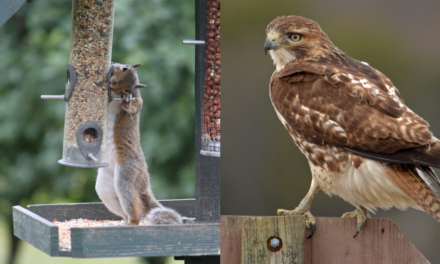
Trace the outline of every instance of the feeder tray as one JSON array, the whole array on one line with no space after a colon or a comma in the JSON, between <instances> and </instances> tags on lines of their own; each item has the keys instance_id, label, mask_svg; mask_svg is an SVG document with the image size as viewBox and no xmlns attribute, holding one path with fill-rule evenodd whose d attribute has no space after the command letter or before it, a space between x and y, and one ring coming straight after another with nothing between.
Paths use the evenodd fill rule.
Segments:
<instances>
[{"instance_id":1,"label":"feeder tray","mask_svg":"<svg viewBox=\"0 0 440 264\"><path fill-rule=\"evenodd\" d=\"M118 216L113 214L101 203L82 203L78 204L38 205L31 205L26 208L19 206L13 206L13 213L14 235L51 256L83 258L124 257L145 256L184 256L189 255L193 256L218 255L220 248L220 223L195 222L190 224L170 225L124 226L71 227L71 250L61 250L59 246L59 228L52 221L63 221L73 219L112 220L123 220ZM183 200L168 200L160 201L163 205L174 209L184 216L195 217L195 199L185 199Z\"/></svg>"}]
</instances>

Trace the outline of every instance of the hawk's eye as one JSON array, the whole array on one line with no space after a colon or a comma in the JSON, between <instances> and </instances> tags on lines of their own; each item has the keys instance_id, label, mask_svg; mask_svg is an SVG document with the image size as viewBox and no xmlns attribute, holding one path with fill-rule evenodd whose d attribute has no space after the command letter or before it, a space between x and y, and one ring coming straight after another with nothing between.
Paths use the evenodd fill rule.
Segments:
<instances>
[{"instance_id":1,"label":"hawk's eye","mask_svg":"<svg viewBox=\"0 0 440 264\"><path fill-rule=\"evenodd\" d=\"M297 42L301 40L301 35L297 34L293 34L289 37L295 42Z\"/></svg>"},{"instance_id":2,"label":"hawk's eye","mask_svg":"<svg viewBox=\"0 0 440 264\"><path fill-rule=\"evenodd\" d=\"M125 67L121 70L125 71L129 68Z\"/></svg>"}]
</instances>

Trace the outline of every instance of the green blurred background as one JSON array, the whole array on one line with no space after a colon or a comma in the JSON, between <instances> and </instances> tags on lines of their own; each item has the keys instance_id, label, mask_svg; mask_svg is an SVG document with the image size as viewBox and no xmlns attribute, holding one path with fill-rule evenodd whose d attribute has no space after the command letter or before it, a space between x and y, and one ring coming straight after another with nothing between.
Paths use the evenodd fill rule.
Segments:
<instances>
[{"instance_id":1,"label":"green blurred background","mask_svg":"<svg viewBox=\"0 0 440 264\"><path fill-rule=\"evenodd\" d=\"M40 100L40 94L63 94L69 55L72 0L37 0L30 3L25 3L21 8L0 30L0 263L14 263L13 256L17 256L15 263L103 263L113 263L109 260L76 260L60 258L50 258L12 236L12 206L16 205L65 203L72 202L95 202L100 201L94 189L97 169L77 169L59 165L57 161L61 158L65 107L65 102L61 100ZM141 91L144 103L141 113L141 142L150 170L153 191L158 199L193 198L195 194L194 111L194 47L181 45L182 39L195 39L194 1L150 0L116 0L112 61L129 64L142 63L142 67L138 69L140 82L148 86ZM119 257L114 263L171 263L173 258L128 259Z\"/></svg>"},{"instance_id":2,"label":"green blurred background","mask_svg":"<svg viewBox=\"0 0 440 264\"><path fill-rule=\"evenodd\" d=\"M348 0L315 0L307 1L285 0L222 0L222 115L221 214L248 215L275 215L278 208L294 209L309 189L311 176L307 160L295 145L279 121L270 102L268 87L270 78L275 68L270 57L264 55L265 27L276 17L282 15L299 15L317 21L335 45L352 57L368 63L388 76L400 91L407 105L430 123L432 132L440 138L440 82L440 2L436 0L410 1L402 0L372 0L368 1ZM434 264L440 259L440 224L426 213L410 209L404 212L393 209L388 211L379 210L373 218L391 218L404 232L421 252ZM340 217L343 213L354 209L351 205L336 197L331 198L319 191L310 211L316 216Z\"/></svg>"}]
</instances>

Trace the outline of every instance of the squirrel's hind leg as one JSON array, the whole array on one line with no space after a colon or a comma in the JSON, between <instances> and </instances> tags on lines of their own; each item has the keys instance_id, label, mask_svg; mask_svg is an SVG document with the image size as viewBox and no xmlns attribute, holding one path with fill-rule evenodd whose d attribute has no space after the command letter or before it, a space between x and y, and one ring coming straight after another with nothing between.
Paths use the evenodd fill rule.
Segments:
<instances>
[{"instance_id":1,"label":"squirrel's hind leg","mask_svg":"<svg viewBox=\"0 0 440 264\"><path fill-rule=\"evenodd\" d=\"M141 217L142 209L143 208L141 198L133 182L136 177L134 172L130 170L128 171L121 168L116 171L115 184L115 188L118 195L120 204L123 210L127 217L124 218L128 225L138 225L140 221Z\"/></svg>"},{"instance_id":2,"label":"squirrel's hind leg","mask_svg":"<svg viewBox=\"0 0 440 264\"><path fill-rule=\"evenodd\" d=\"M131 207L127 208L129 210L129 214L127 222L127 225L139 225L140 219L140 215L141 215L140 211L141 209L137 207L139 206L134 205L136 199L136 197L131 205ZM139 200L138 198L137 200Z\"/></svg>"},{"instance_id":3,"label":"squirrel's hind leg","mask_svg":"<svg viewBox=\"0 0 440 264\"><path fill-rule=\"evenodd\" d=\"M120 197L120 202L123 209L127 216L128 216L126 220L128 226L129 225L138 225L140 221L141 217L142 209L142 203L140 199L135 190L130 190L134 192L130 192L130 191L122 193L122 197Z\"/></svg>"}]
</instances>

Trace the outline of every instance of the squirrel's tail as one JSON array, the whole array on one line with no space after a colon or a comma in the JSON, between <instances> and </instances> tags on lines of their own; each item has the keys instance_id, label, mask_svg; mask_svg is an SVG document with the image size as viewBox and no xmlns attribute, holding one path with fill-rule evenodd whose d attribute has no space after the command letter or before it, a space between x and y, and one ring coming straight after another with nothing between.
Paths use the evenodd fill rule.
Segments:
<instances>
[{"instance_id":1,"label":"squirrel's tail","mask_svg":"<svg viewBox=\"0 0 440 264\"><path fill-rule=\"evenodd\" d=\"M180 214L176 211L170 208L169 208L162 206L161 207L157 207L152 209L147 215L146 218L153 224L182 224L182 218Z\"/></svg>"}]
</instances>

